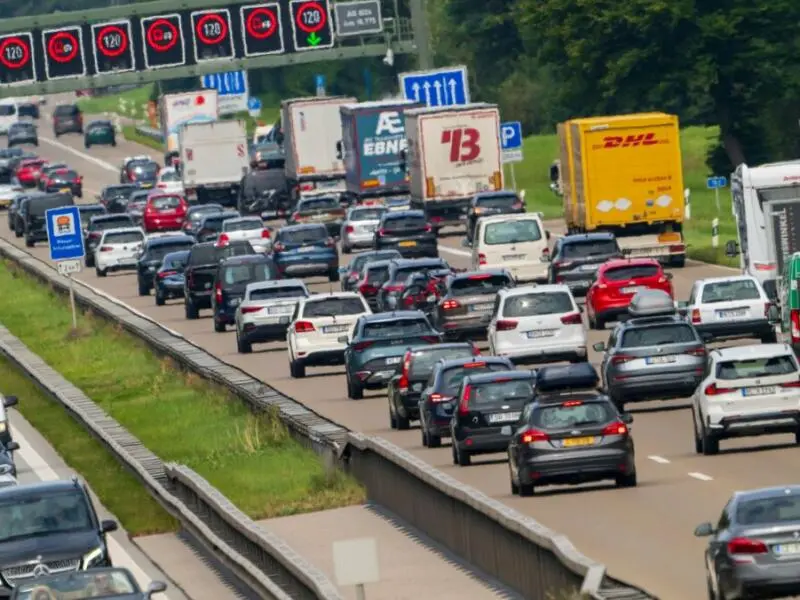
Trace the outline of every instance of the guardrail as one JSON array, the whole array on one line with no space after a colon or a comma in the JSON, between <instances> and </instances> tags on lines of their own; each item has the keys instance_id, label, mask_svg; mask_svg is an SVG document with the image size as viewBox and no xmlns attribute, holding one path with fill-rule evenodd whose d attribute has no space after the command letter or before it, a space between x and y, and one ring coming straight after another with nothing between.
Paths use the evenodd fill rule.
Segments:
<instances>
[{"instance_id":1,"label":"guardrail","mask_svg":"<svg viewBox=\"0 0 800 600\"><path fill-rule=\"evenodd\" d=\"M140 135L154 140L158 142L164 142L164 137L160 129L154 128L149 126L141 125L135 125L134 130L135 128L136 133Z\"/></svg>"},{"instance_id":2,"label":"guardrail","mask_svg":"<svg viewBox=\"0 0 800 600\"><path fill-rule=\"evenodd\" d=\"M370 499L384 506L464 560L477 566L492 577L529 598L539 598L565 590L579 590L582 595L599 600L620 599L653 600L655 595L607 576L604 566L581 554L567 539L505 505L450 477L384 439L350 432L340 425L330 421L231 365L222 361L151 319L86 284L75 281L76 301L104 317L120 323L126 330L143 339L160 354L172 357L184 367L228 388L256 411L275 406L284 422L296 437L329 459L335 458L365 486ZM254 525L240 529L226 520L227 510L219 510L221 494L207 494L173 470L170 481L182 490L176 493L196 509L197 514L217 525L224 521L230 526L229 536L248 539ZM0 254L63 293L68 292L68 283L52 267L4 241L0 241Z\"/></svg>"}]
</instances>

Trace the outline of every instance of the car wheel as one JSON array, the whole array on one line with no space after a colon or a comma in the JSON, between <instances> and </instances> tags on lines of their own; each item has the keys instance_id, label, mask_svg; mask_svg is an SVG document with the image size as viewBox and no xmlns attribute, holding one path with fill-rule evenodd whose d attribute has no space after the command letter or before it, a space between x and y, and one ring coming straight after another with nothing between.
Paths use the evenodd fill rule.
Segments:
<instances>
[{"instance_id":1,"label":"car wheel","mask_svg":"<svg viewBox=\"0 0 800 600\"><path fill-rule=\"evenodd\" d=\"M186 299L185 304L185 315L186 319L191 320L195 320L199 318L199 312L197 308L191 299Z\"/></svg>"},{"instance_id":2,"label":"car wheel","mask_svg":"<svg viewBox=\"0 0 800 600\"><path fill-rule=\"evenodd\" d=\"M685 265L686 257L684 254L683 256L671 257L669 261L669 265L674 268L683 268Z\"/></svg>"},{"instance_id":3,"label":"car wheel","mask_svg":"<svg viewBox=\"0 0 800 600\"><path fill-rule=\"evenodd\" d=\"M340 275L337 266L337 268L332 269L329 273L329 281L332 282L338 282L340 279Z\"/></svg>"},{"instance_id":4,"label":"car wheel","mask_svg":"<svg viewBox=\"0 0 800 600\"><path fill-rule=\"evenodd\" d=\"M454 465L458 465L458 456L454 440L451 444L451 447L452 461Z\"/></svg>"},{"instance_id":5,"label":"car wheel","mask_svg":"<svg viewBox=\"0 0 800 600\"><path fill-rule=\"evenodd\" d=\"M524 469L520 469L518 475L518 486L519 492L518 492L521 497L530 497L534 496L535 490L534 483L530 481L527 473Z\"/></svg>"},{"instance_id":6,"label":"car wheel","mask_svg":"<svg viewBox=\"0 0 800 600\"><path fill-rule=\"evenodd\" d=\"M442 444L442 440L441 436L429 433L426 434L427 440L427 447L432 448L439 448Z\"/></svg>"},{"instance_id":7,"label":"car wheel","mask_svg":"<svg viewBox=\"0 0 800 600\"><path fill-rule=\"evenodd\" d=\"M341 252L346 255L352 253L352 249L351 247L344 244L342 244L341 247Z\"/></svg>"},{"instance_id":8,"label":"car wheel","mask_svg":"<svg viewBox=\"0 0 800 600\"><path fill-rule=\"evenodd\" d=\"M117 144L115 139L113 139L111 143L112 148L113 147L116 147Z\"/></svg>"},{"instance_id":9,"label":"car wheel","mask_svg":"<svg viewBox=\"0 0 800 600\"><path fill-rule=\"evenodd\" d=\"M214 327L214 331L218 333L222 333L226 332L226 323L222 322L216 318L213 319Z\"/></svg>"},{"instance_id":10,"label":"car wheel","mask_svg":"<svg viewBox=\"0 0 800 600\"><path fill-rule=\"evenodd\" d=\"M702 451L703 455L709 456L718 454L719 450L719 440L711 435L703 427L702 438Z\"/></svg>"},{"instance_id":11,"label":"car wheel","mask_svg":"<svg viewBox=\"0 0 800 600\"><path fill-rule=\"evenodd\" d=\"M621 415L624 411L625 401L622 399L614 396L610 394L611 396L612 402L615 406Z\"/></svg>"},{"instance_id":12,"label":"car wheel","mask_svg":"<svg viewBox=\"0 0 800 600\"><path fill-rule=\"evenodd\" d=\"M389 410L389 420L390 428L396 430L397 428L397 423L396 416L391 409L390 407ZM423 432L423 446L425 446L425 440L424 429Z\"/></svg>"},{"instance_id":13,"label":"car wheel","mask_svg":"<svg viewBox=\"0 0 800 600\"><path fill-rule=\"evenodd\" d=\"M397 429L400 430L408 430L410 427L410 422L409 418L398 414L396 415Z\"/></svg>"},{"instance_id":14,"label":"car wheel","mask_svg":"<svg viewBox=\"0 0 800 600\"><path fill-rule=\"evenodd\" d=\"M164 306L165 304L165 300L164 296L157 291L156 290L155 297L155 304L158 306Z\"/></svg>"},{"instance_id":15,"label":"car wheel","mask_svg":"<svg viewBox=\"0 0 800 600\"><path fill-rule=\"evenodd\" d=\"M139 282L138 287L138 292L139 296L149 296L150 292L150 287Z\"/></svg>"},{"instance_id":16,"label":"car wheel","mask_svg":"<svg viewBox=\"0 0 800 600\"><path fill-rule=\"evenodd\" d=\"M85 149L90 149L91 145L90 143L86 142L84 145Z\"/></svg>"},{"instance_id":17,"label":"car wheel","mask_svg":"<svg viewBox=\"0 0 800 600\"><path fill-rule=\"evenodd\" d=\"M24 234L20 231L15 229L15 237L17 238L21 238L23 235Z\"/></svg>"},{"instance_id":18,"label":"car wheel","mask_svg":"<svg viewBox=\"0 0 800 600\"><path fill-rule=\"evenodd\" d=\"M464 467L471 465L471 455L468 451L460 449L454 444L457 461L457 465Z\"/></svg>"},{"instance_id":19,"label":"car wheel","mask_svg":"<svg viewBox=\"0 0 800 600\"><path fill-rule=\"evenodd\" d=\"M423 447L428 447L428 435L425 428L423 424L420 425L421 439L421 443Z\"/></svg>"},{"instance_id":20,"label":"car wheel","mask_svg":"<svg viewBox=\"0 0 800 600\"><path fill-rule=\"evenodd\" d=\"M348 397L354 400L359 400L363 399L363 388L360 386L351 382L348 377L347 385L348 387Z\"/></svg>"},{"instance_id":21,"label":"car wheel","mask_svg":"<svg viewBox=\"0 0 800 600\"><path fill-rule=\"evenodd\" d=\"M306 374L305 370L305 366L302 362L295 360L290 361L290 373L291 377L296 378L304 378Z\"/></svg>"},{"instance_id":22,"label":"car wheel","mask_svg":"<svg viewBox=\"0 0 800 600\"><path fill-rule=\"evenodd\" d=\"M100 267L95 267L96 275L101 278L103 278L107 276L107 271L99 268Z\"/></svg>"},{"instance_id":23,"label":"car wheel","mask_svg":"<svg viewBox=\"0 0 800 600\"><path fill-rule=\"evenodd\" d=\"M701 437L698 432L696 416L694 409L692 409L693 433L694 437L695 451L698 455L703 453L703 446Z\"/></svg>"},{"instance_id":24,"label":"car wheel","mask_svg":"<svg viewBox=\"0 0 800 600\"><path fill-rule=\"evenodd\" d=\"M800 445L800 430L799 430L795 432L795 443L799 445Z\"/></svg>"},{"instance_id":25,"label":"car wheel","mask_svg":"<svg viewBox=\"0 0 800 600\"><path fill-rule=\"evenodd\" d=\"M518 495L520 491L518 483L514 479L513 471L511 467L510 460L509 463L509 474L511 494L514 495Z\"/></svg>"},{"instance_id":26,"label":"car wheel","mask_svg":"<svg viewBox=\"0 0 800 600\"><path fill-rule=\"evenodd\" d=\"M637 474L635 470L629 474L623 474L619 475L615 478L615 482L617 487L625 488L636 487L638 482L637 479Z\"/></svg>"},{"instance_id":27,"label":"car wheel","mask_svg":"<svg viewBox=\"0 0 800 600\"><path fill-rule=\"evenodd\" d=\"M766 344L768 344L777 343L778 339L777 340L777 335L775 331L774 331L769 334L765 335L761 337L761 343Z\"/></svg>"},{"instance_id":28,"label":"car wheel","mask_svg":"<svg viewBox=\"0 0 800 600\"><path fill-rule=\"evenodd\" d=\"M238 331L236 337L237 347L237 351L243 354L247 354L252 352L252 344L240 338Z\"/></svg>"}]
</instances>

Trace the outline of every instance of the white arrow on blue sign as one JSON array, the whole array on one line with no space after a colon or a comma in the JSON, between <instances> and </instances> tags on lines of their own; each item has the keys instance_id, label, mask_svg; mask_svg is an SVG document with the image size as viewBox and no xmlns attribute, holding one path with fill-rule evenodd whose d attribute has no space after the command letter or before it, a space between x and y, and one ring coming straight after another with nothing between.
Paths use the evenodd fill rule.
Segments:
<instances>
[{"instance_id":1,"label":"white arrow on blue sign","mask_svg":"<svg viewBox=\"0 0 800 600\"><path fill-rule=\"evenodd\" d=\"M707 189L714 189L725 188L727 185L727 178L723 176L716 176L707 178Z\"/></svg>"},{"instance_id":2,"label":"white arrow on blue sign","mask_svg":"<svg viewBox=\"0 0 800 600\"><path fill-rule=\"evenodd\" d=\"M458 66L435 70L403 73L399 74L399 87L405 99L423 103L430 107L459 106L469 104L470 100L466 66Z\"/></svg>"},{"instance_id":3,"label":"white arrow on blue sign","mask_svg":"<svg viewBox=\"0 0 800 600\"><path fill-rule=\"evenodd\" d=\"M260 110L262 107L262 102L258 97L254 96L249 98L247 104L248 110Z\"/></svg>"},{"instance_id":4,"label":"white arrow on blue sign","mask_svg":"<svg viewBox=\"0 0 800 600\"><path fill-rule=\"evenodd\" d=\"M202 87L206 89L216 89L218 94L219 114L231 114L247 110L247 102L249 95L249 88L248 84L247 71L232 71L232 72L208 74L202 76L201 81Z\"/></svg>"}]
</instances>

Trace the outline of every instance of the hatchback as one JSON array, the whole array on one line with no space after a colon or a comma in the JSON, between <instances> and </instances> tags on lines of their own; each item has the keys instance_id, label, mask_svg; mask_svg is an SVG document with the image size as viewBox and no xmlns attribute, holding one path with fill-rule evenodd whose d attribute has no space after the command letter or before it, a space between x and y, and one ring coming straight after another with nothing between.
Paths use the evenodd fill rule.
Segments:
<instances>
[{"instance_id":1,"label":"hatchback","mask_svg":"<svg viewBox=\"0 0 800 600\"><path fill-rule=\"evenodd\" d=\"M356 206L349 209L341 226L340 239L342 254L350 254L354 248L372 248L376 232L382 216L386 211L385 207L377 206Z\"/></svg>"},{"instance_id":2,"label":"hatchback","mask_svg":"<svg viewBox=\"0 0 800 600\"><path fill-rule=\"evenodd\" d=\"M195 235L199 229L202 221L205 216L225 212L223 205L213 203L198 205L190 205L187 209L181 228L183 232L189 235Z\"/></svg>"},{"instance_id":3,"label":"hatchback","mask_svg":"<svg viewBox=\"0 0 800 600\"><path fill-rule=\"evenodd\" d=\"M7 133L8 139L7 143L9 148L16 145L27 144L38 146L38 132L35 124L28 122L17 122L10 126Z\"/></svg>"},{"instance_id":4,"label":"hatchback","mask_svg":"<svg viewBox=\"0 0 800 600\"><path fill-rule=\"evenodd\" d=\"M36 182L38 189L43 190L51 173L60 169L69 169L70 167L66 163L58 162L53 163L45 163L41 168Z\"/></svg>"},{"instance_id":5,"label":"hatchback","mask_svg":"<svg viewBox=\"0 0 800 600\"><path fill-rule=\"evenodd\" d=\"M41 172L41 168L46 164L46 160L42 158L34 158L21 160L16 169L16 177L19 183L26 187L35 187Z\"/></svg>"},{"instance_id":6,"label":"hatchback","mask_svg":"<svg viewBox=\"0 0 800 600\"><path fill-rule=\"evenodd\" d=\"M327 276L330 282L339 282L339 273L338 254L335 240L330 236L327 228L322 224L284 226L278 230L271 248L271 252L277 268L282 276L307 276L322 275Z\"/></svg>"},{"instance_id":7,"label":"hatchback","mask_svg":"<svg viewBox=\"0 0 800 600\"><path fill-rule=\"evenodd\" d=\"M574 296L579 297L585 296L596 277L598 268L608 260L624 258L614 235L610 233L589 233L569 235L557 239L549 256L550 263L547 280L551 283L562 283L569 286Z\"/></svg>"},{"instance_id":8,"label":"hatchback","mask_svg":"<svg viewBox=\"0 0 800 600\"><path fill-rule=\"evenodd\" d=\"M68 192L80 199L83 195L83 178L75 171L71 169L58 169L50 173L42 190L46 193Z\"/></svg>"},{"instance_id":9,"label":"hatchback","mask_svg":"<svg viewBox=\"0 0 800 600\"><path fill-rule=\"evenodd\" d=\"M420 257L439 257L437 238L432 226L427 222L424 211L414 210L395 212L387 212L383 214L374 238L374 246L375 250L394 249L399 251L402 256L407 258Z\"/></svg>"},{"instance_id":10,"label":"hatchback","mask_svg":"<svg viewBox=\"0 0 800 600\"><path fill-rule=\"evenodd\" d=\"M341 285L342 291L351 291L356 290L362 271L363 266L369 262L397 259L401 258L400 252L393 250L386 250L384 251L369 251L359 253L353 257L349 264L339 268Z\"/></svg>"},{"instance_id":11,"label":"hatchback","mask_svg":"<svg viewBox=\"0 0 800 600\"><path fill-rule=\"evenodd\" d=\"M195 240L189 236L179 234L169 235L162 237L154 238L145 240L143 248L137 264L137 280L138 292L140 296L147 296L154 287L157 273L165 257L171 253L188 250L195 244Z\"/></svg>"},{"instance_id":12,"label":"hatchback","mask_svg":"<svg viewBox=\"0 0 800 600\"><path fill-rule=\"evenodd\" d=\"M223 221L222 230L218 239L223 243L236 240L247 240L253 247L256 252L262 253L266 253L269 249L271 245L271 233L269 229L265 227L261 217L257 216L247 216Z\"/></svg>"},{"instance_id":13,"label":"hatchback","mask_svg":"<svg viewBox=\"0 0 800 600\"><path fill-rule=\"evenodd\" d=\"M379 308L378 295L380 289L389 278L392 260L377 260L363 264L360 276L355 285L355 289L366 299L370 307L374 312L378 312Z\"/></svg>"},{"instance_id":14,"label":"hatchback","mask_svg":"<svg viewBox=\"0 0 800 600\"><path fill-rule=\"evenodd\" d=\"M514 286L514 281L510 273L501 269L490 271L460 273L449 276L444 283L444 293L433 310L432 319L435 326L444 333L445 339L473 338L475 337L484 338L495 309L498 292Z\"/></svg>"},{"instance_id":15,"label":"hatchback","mask_svg":"<svg viewBox=\"0 0 800 600\"><path fill-rule=\"evenodd\" d=\"M154 282L155 305L159 306L163 306L167 300L177 298L183 298L185 281L184 271L188 261L189 253L188 249L176 252L172 252L166 255L163 260L155 275Z\"/></svg>"},{"instance_id":16,"label":"hatchback","mask_svg":"<svg viewBox=\"0 0 800 600\"><path fill-rule=\"evenodd\" d=\"M62 134L71 132L83 134L83 116L78 106L71 104L69 105L57 105L54 110L52 120L54 136L57 138Z\"/></svg>"},{"instance_id":17,"label":"hatchback","mask_svg":"<svg viewBox=\"0 0 800 600\"><path fill-rule=\"evenodd\" d=\"M180 230L188 207L186 200L182 197L177 195L171 195L155 192L150 195L144 208L142 221L144 229L147 233L162 231L173 231Z\"/></svg>"},{"instance_id":18,"label":"hatchback","mask_svg":"<svg viewBox=\"0 0 800 600\"><path fill-rule=\"evenodd\" d=\"M114 125L109 120L96 120L90 122L86 127L84 137L84 147L88 149L93 146L100 145L116 146L116 133Z\"/></svg>"},{"instance_id":19,"label":"hatchback","mask_svg":"<svg viewBox=\"0 0 800 600\"><path fill-rule=\"evenodd\" d=\"M498 192L486 192L475 195L472 199L467 214L466 239L471 243L473 239L478 219L488 216L504 214L517 214L525 212L525 206L522 200L516 193L506 190Z\"/></svg>"},{"instance_id":20,"label":"hatchback","mask_svg":"<svg viewBox=\"0 0 800 600\"><path fill-rule=\"evenodd\" d=\"M136 226L130 215L124 214L120 215L101 215L93 216L88 219L84 238L85 250L85 266L90 267L94 267L94 252L99 245L104 231L112 229L126 228L127 229Z\"/></svg>"},{"instance_id":21,"label":"hatchback","mask_svg":"<svg viewBox=\"0 0 800 600\"><path fill-rule=\"evenodd\" d=\"M241 217L236 211L226 211L224 212L216 212L202 213L202 217L198 224L194 234L198 242L217 241L222 231L224 222L231 219L237 219Z\"/></svg>"},{"instance_id":22,"label":"hatchback","mask_svg":"<svg viewBox=\"0 0 800 600\"><path fill-rule=\"evenodd\" d=\"M253 343L263 343L285 339L290 321L298 303L303 298L307 298L310 294L304 283L296 279L283 279L285 280L255 282L247 284L242 301L236 309L235 320L237 349L239 353L251 353Z\"/></svg>"},{"instance_id":23,"label":"hatchback","mask_svg":"<svg viewBox=\"0 0 800 600\"><path fill-rule=\"evenodd\" d=\"M108 273L123 270L133 270L137 269L138 257L145 239L145 233L140 228L130 227L104 230L94 254L94 261L97 277L106 277Z\"/></svg>"},{"instance_id":24,"label":"hatchback","mask_svg":"<svg viewBox=\"0 0 800 600\"><path fill-rule=\"evenodd\" d=\"M331 195L325 195L299 199L294 211L287 220L289 225L306 224L321 224L325 226L329 237L335 238L340 235L342 223L345 217L345 210L341 207L338 197Z\"/></svg>"},{"instance_id":25,"label":"hatchback","mask_svg":"<svg viewBox=\"0 0 800 600\"><path fill-rule=\"evenodd\" d=\"M214 278L213 293L211 297L211 306L215 333L226 332L226 325L235 325L237 309L244 297L247 286L251 283L277 280L278 276L273 261L263 255L257 254L250 254L223 259L218 265Z\"/></svg>"}]
</instances>

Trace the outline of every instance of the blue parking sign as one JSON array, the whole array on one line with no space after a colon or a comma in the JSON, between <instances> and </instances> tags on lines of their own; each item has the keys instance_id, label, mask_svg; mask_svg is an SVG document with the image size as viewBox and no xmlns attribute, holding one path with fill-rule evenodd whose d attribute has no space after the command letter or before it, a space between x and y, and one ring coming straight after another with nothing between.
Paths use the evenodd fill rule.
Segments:
<instances>
[{"instance_id":1,"label":"blue parking sign","mask_svg":"<svg viewBox=\"0 0 800 600\"><path fill-rule=\"evenodd\" d=\"M51 260L56 261L82 259L85 255L84 243L79 208L73 205L51 209L47 210L45 215Z\"/></svg>"}]
</instances>

